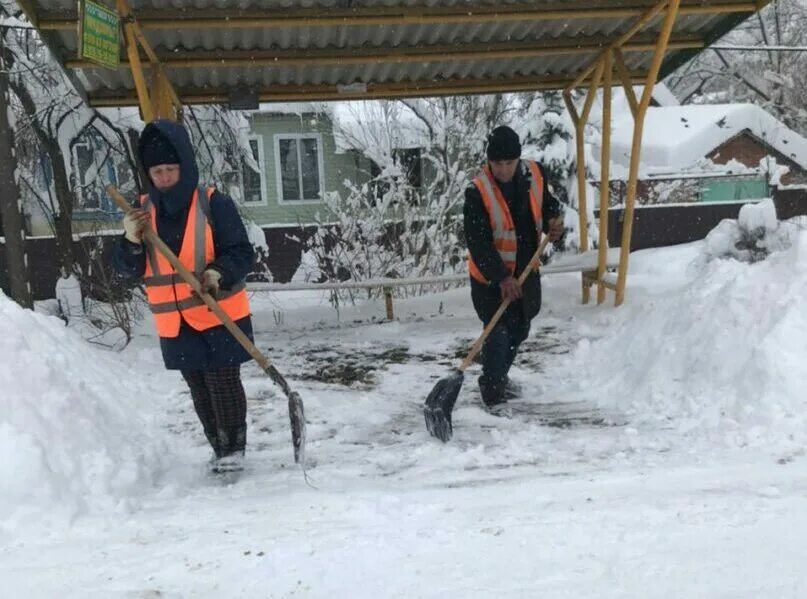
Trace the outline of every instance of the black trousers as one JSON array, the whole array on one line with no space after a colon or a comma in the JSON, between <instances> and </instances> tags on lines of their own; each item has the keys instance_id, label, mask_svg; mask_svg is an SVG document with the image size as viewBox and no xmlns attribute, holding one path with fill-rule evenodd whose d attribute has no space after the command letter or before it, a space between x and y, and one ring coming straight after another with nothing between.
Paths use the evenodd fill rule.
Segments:
<instances>
[{"instance_id":1,"label":"black trousers","mask_svg":"<svg viewBox=\"0 0 807 599\"><path fill-rule=\"evenodd\" d=\"M525 318L522 310L508 310L490 333L483 345L482 354L483 373L478 380L483 401L489 405L502 402L508 373L516 356L520 344L527 339L530 329L530 321Z\"/></svg>"},{"instance_id":2,"label":"black trousers","mask_svg":"<svg viewBox=\"0 0 807 599\"><path fill-rule=\"evenodd\" d=\"M206 436L217 454L226 455L235 451L243 451L246 440L246 397L240 375L240 365L211 370L182 370L181 372L190 389L196 413L202 425Z\"/></svg>"}]
</instances>

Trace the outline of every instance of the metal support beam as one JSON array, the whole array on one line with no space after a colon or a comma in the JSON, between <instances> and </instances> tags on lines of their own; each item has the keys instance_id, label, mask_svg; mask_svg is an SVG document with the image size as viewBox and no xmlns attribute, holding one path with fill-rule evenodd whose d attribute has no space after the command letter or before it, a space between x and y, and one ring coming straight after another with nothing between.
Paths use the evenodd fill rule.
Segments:
<instances>
[{"instance_id":1,"label":"metal support beam","mask_svg":"<svg viewBox=\"0 0 807 599\"><path fill-rule=\"evenodd\" d=\"M628 19L640 17L653 3L643 0L636 0L616 7L600 0L567 0L563 2L538 2L516 5L465 4L447 7L359 7L344 9L309 8L296 10L274 9L174 9L170 8L138 10L138 23L145 31L162 29L179 30L210 28L221 29L246 29L377 26L446 25L469 25L496 22L510 22L571 21L585 19ZM757 2L710 2L705 4L702 0L687 0L681 7L681 15L715 15L733 13L751 13L757 10ZM73 11L47 11L40 15L39 30L71 31L76 29L77 12Z\"/></svg>"},{"instance_id":2,"label":"metal support beam","mask_svg":"<svg viewBox=\"0 0 807 599\"><path fill-rule=\"evenodd\" d=\"M141 30L126 0L116 0L117 8L123 22L124 37L128 59L126 64L132 73L142 117L146 123L158 118L177 121L181 113L181 104L178 96L173 88L160 60ZM140 56L140 47L144 51L149 61L151 75L150 80L151 86L147 84L143 63Z\"/></svg>"},{"instance_id":3,"label":"metal support beam","mask_svg":"<svg viewBox=\"0 0 807 599\"><path fill-rule=\"evenodd\" d=\"M678 13L680 0L669 0L666 13L659 36L657 46L645 84L634 123L629 175L626 199L616 294L616 305L620 306L624 302L633 222L642 144L644 119L652 98L652 93Z\"/></svg>"},{"instance_id":4,"label":"metal support beam","mask_svg":"<svg viewBox=\"0 0 807 599\"><path fill-rule=\"evenodd\" d=\"M547 40L539 42L502 42L465 44L385 47L381 48L367 47L332 49L309 48L297 50L228 50L159 52L151 61L159 61L165 68L176 69L205 68L271 67L276 68L333 65L394 64L492 60L592 54L611 44L616 38L612 37L594 37L575 40ZM670 48L678 50L701 49L705 46L702 39L686 35L678 37L671 42ZM655 48L655 39L646 39L626 42L622 49L627 52L652 52ZM88 69L97 68L92 62L79 58L65 60L65 67L73 69ZM130 68L130 61L121 60L120 68Z\"/></svg>"},{"instance_id":5,"label":"metal support beam","mask_svg":"<svg viewBox=\"0 0 807 599\"><path fill-rule=\"evenodd\" d=\"M355 84L350 86L330 85L279 85L258 90L259 102L319 101L336 101L425 97L470 94L492 94L506 91L536 91L564 89L571 80L565 77L548 77L535 76L492 80L464 79L418 83L409 82L369 84ZM229 102L230 89L223 88L195 88L178 90L182 104L220 104ZM123 90L117 93L104 90L92 95L89 102L93 106L100 107L137 105L139 97L131 90ZM632 73L633 82L640 85L645 79L645 73Z\"/></svg>"}]
</instances>

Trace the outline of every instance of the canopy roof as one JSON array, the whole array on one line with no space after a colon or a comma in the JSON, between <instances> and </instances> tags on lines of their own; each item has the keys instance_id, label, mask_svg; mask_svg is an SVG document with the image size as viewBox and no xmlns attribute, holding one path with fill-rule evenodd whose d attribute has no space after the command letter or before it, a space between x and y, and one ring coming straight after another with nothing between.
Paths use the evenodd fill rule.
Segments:
<instances>
[{"instance_id":1,"label":"canopy roof","mask_svg":"<svg viewBox=\"0 0 807 599\"><path fill-rule=\"evenodd\" d=\"M625 40L622 50L629 72L637 81L647 73L664 12L637 29L635 24L659 3L655 0L540 0L531 2L498 0L128 0L128 5L183 104L228 102L234 90L246 91L262 101L324 100L419 96L567 88L592 66L605 48ZM75 73L90 102L96 105L137 105L135 85L124 50L119 71L101 68L78 57L77 0L18 0L59 60ZM682 0L661 73L662 77L765 5L768 1Z\"/></svg>"}]
</instances>

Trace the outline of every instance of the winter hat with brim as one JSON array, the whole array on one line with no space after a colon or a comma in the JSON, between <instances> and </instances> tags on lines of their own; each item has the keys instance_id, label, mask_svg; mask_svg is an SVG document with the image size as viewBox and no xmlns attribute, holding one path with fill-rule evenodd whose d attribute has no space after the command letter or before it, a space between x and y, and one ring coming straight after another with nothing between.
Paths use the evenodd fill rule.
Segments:
<instances>
[{"instance_id":1,"label":"winter hat with brim","mask_svg":"<svg viewBox=\"0 0 807 599\"><path fill-rule=\"evenodd\" d=\"M158 131L155 131L142 143L141 156L144 168L147 170L155 166L166 164L180 164L180 159L172 143Z\"/></svg>"},{"instance_id":2,"label":"winter hat with brim","mask_svg":"<svg viewBox=\"0 0 807 599\"><path fill-rule=\"evenodd\" d=\"M515 131L509 127L505 126L499 126L490 133L487 138L487 156L488 160L493 161L512 160L520 158L522 149L519 138Z\"/></svg>"}]
</instances>

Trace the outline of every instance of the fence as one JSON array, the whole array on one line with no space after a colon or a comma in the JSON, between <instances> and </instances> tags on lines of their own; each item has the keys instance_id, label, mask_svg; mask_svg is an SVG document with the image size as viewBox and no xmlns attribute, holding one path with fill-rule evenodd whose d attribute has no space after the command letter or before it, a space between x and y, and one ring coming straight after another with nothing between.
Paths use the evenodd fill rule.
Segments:
<instances>
[{"instance_id":1,"label":"fence","mask_svg":"<svg viewBox=\"0 0 807 599\"><path fill-rule=\"evenodd\" d=\"M736 219L744 202L722 203L702 203L644 206L636 206L631 251L678 244L702 239L723 219ZM268 265L275 283L263 284L265 289L278 290L295 288L282 283L290 281L299 266L305 242L312 234L312 227L289 227L285 228L264 229L270 250ZM55 238L29 238L26 243L33 296L38 300L54 297L54 285L60 275L58 261L53 258L58 255ZM773 198L780 220L807 214L807 189L774 190ZM619 247L621 240L623 209L609 209L609 244L612 248ZM87 248L96 238L85 237L74 243L74 253L85 272L88 265ZM4 243L0 242L0 286L8 294ZM375 284L374 288L392 287L409 284L400 279L388 279ZM112 236L101 236L104 248L109 248ZM328 285L363 285L360 282L328 283ZM467 275L454 275L448 282L462 280ZM544 272L551 272L552 265L546 265ZM105 250L104 254L107 261L109 253Z\"/></svg>"}]
</instances>

